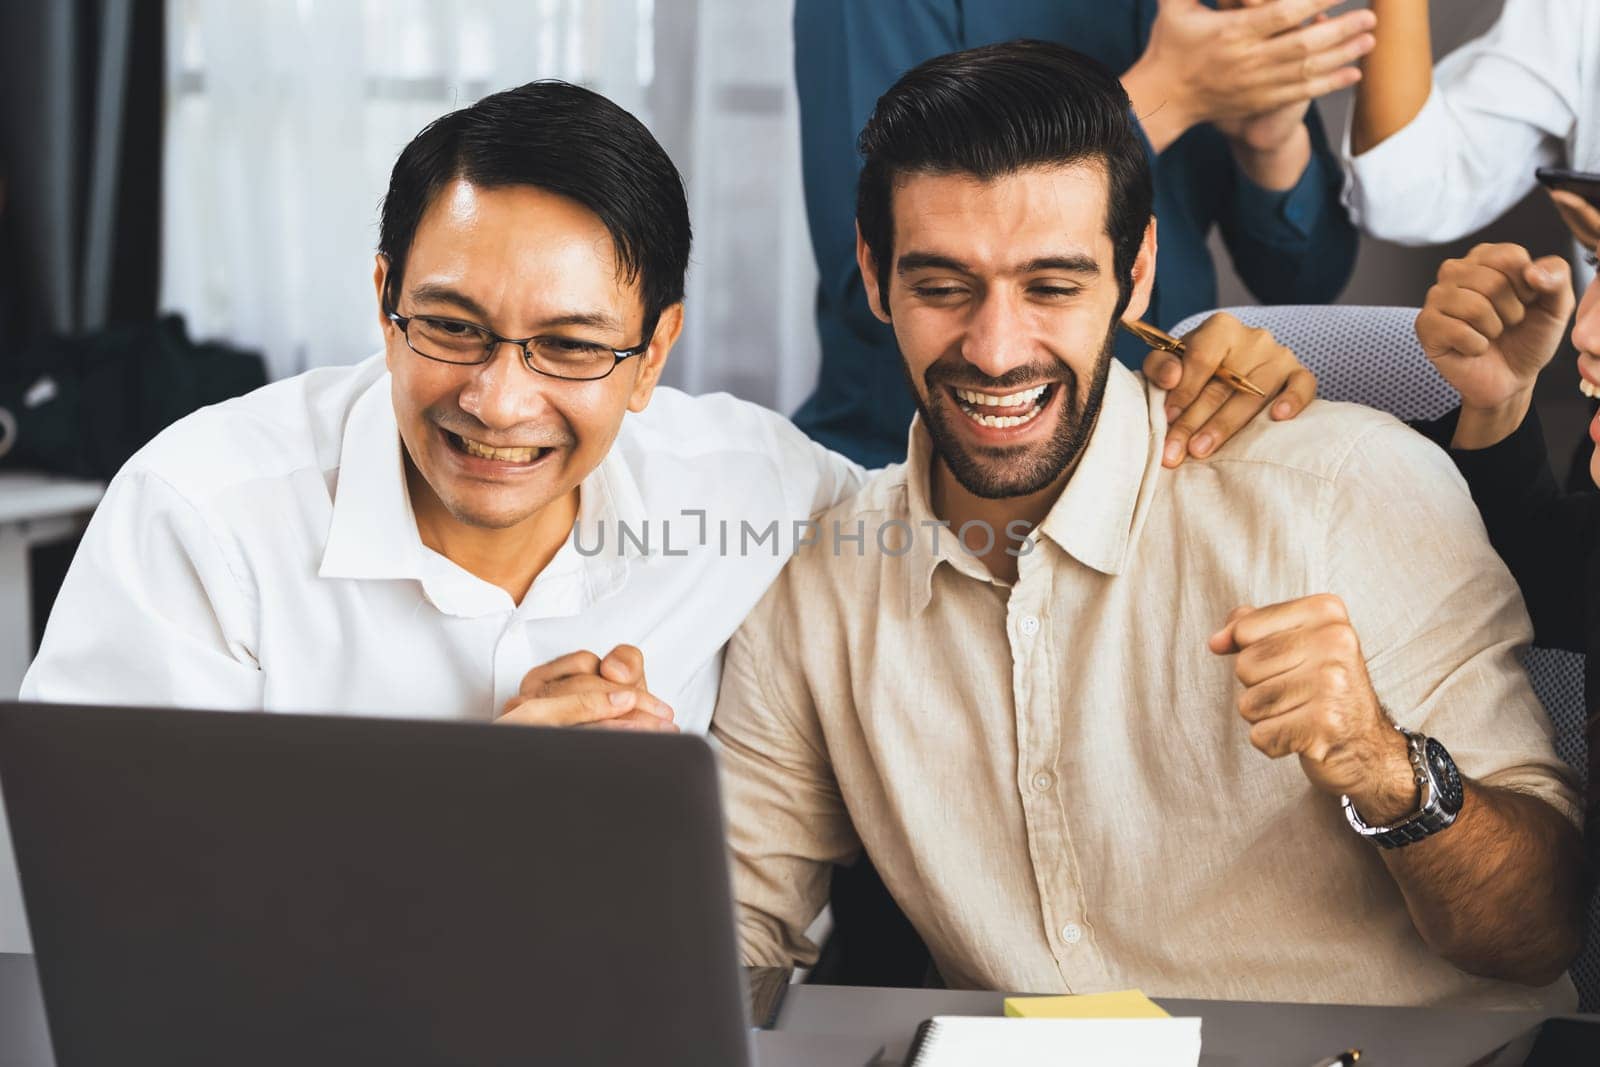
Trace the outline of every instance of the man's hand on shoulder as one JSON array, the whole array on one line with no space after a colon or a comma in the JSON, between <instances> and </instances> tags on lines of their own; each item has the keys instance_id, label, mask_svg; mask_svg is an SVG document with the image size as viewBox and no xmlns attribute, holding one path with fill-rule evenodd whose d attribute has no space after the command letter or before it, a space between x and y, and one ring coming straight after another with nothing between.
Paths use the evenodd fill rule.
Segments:
<instances>
[{"instance_id":1,"label":"man's hand on shoulder","mask_svg":"<svg viewBox=\"0 0 1600 1067\"><path fill-rule=\"evenodd\" d=\"M1160 350L1151 351L1142 369L1147 380L1167 391L1168 432L1163 451L1163 466L1175 469L1189 455L1205 459L1268 406L1275 421L1293 419L1316 397L1316 377L1267 330L1247 326L1231 314L1217 313L1183 338L1186 351L1182 358ZM1247 378L1267 394L1262 399L1237 391L1216 375L1222 368Z\"/></svg>"},{"instance_id":2,"label":"man's hand on shoulder","mask_svg":"<svg viewBox=\"0 0 1600 1067\"><path fill-rule=\"evenodd\" d=\"M677 732L672 709L648 692L642 651L632 645L619 645L603 658L590 651L574 652L528 671L517 696L508 701L497 722L524 725L561 726L587 726L659 732Z\"/></svg>"},{"instance_id":3,"label":"man's hand on shoulder","mask_svg":"<svg viewBox=\"0 0 1600 1067\"><path fill-rule=\"evenodd\" d=\"M1418 800L1405 740L1382 709L1367 672L1361 646L1342 600L1326 593L1261 608L1237 607L1207 643L1215 655L1235 655L1235 675L1244 687L1237 701L1240 714L1250 725L1251 745L1274 759L1296 754L1309 780L1320 790L1334 797L1347 793L1365 821L1382 826L1414 811Z\"/></svg>"}]
</instances>

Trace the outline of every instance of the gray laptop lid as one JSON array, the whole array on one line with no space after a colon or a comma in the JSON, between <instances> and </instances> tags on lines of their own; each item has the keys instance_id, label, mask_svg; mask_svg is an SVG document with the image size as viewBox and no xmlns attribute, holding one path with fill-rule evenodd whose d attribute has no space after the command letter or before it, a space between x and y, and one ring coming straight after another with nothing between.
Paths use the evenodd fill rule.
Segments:
<instances>
[{"instance_id":1,"label":"gray laptop lid","mask_svg":"<svg viewBox=\"0 0 1600 1067\"><path fill-rule=\"evenodd\" d=\"M713 754L700 738L334 717L0 704L0 771L58 1067L111 1063L306 1064L745 1063L748 1046Z\"/></svg>"}]
</instances>

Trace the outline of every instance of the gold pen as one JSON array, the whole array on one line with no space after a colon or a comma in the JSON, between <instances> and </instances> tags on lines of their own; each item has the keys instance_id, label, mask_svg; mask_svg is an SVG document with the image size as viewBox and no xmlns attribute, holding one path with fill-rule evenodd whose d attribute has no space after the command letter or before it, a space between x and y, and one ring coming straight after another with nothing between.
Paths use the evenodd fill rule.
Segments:
<instances>
[{"instance_id":1,"label":"gold pen","mask_svg":"<svg viewBox=\"0 0 1600 1067\"><path fill-rule=\"evenodd\" d=\"M1184 342L1151 325L1141 321L1123 320L1119 323L1124 329L1152 348L1181 356L1187 351ZM1220 366L1216 372L1216 376L1235 390L1259 398L1266 398L1265 392L1244 377Z\"/></svg>"}]
</instances>

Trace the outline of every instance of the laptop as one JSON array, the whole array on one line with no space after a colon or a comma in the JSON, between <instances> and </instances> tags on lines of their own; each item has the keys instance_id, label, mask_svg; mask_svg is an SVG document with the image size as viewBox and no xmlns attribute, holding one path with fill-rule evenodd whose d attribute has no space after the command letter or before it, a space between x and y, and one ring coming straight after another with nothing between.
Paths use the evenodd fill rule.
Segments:
<instances>
[{"instance_id":1,"label":"laptop","mask_svg":"<svg viewBox=\"0 0 1600 1067\"><path fill-rule=\"evenodd\" d=\"M160 1064L748 1064L751 1057L713 752L696 737L301 715L0 704L0 772L57 1065Z\"/></svg>"}]
</instances>

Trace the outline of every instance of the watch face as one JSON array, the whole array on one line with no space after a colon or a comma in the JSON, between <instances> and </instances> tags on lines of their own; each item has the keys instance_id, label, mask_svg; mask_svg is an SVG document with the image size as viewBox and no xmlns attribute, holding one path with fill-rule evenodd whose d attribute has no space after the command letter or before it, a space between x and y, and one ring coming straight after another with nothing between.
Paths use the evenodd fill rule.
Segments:
<instances>
[{"instance_id":1,"label":"watch face","mask_svg":"<svg viewBox=\"0 0 1600 1067\"><path fill-rule=\"evenodd\" d=\"M1456 814L1461 808L1464 797L1462 783L1456 767L1444 746L1435 739L1429 738L1426 744L1426 758L1438 788L1438 798L1440 806L1447 814Z\"/></svg>"}]
</instances>

